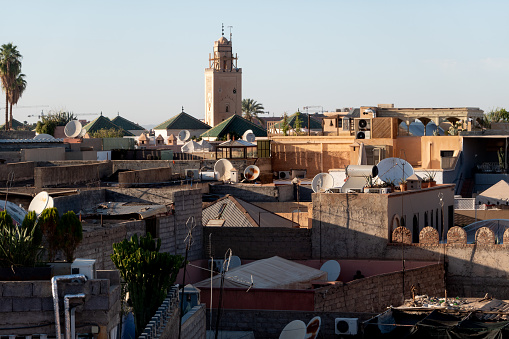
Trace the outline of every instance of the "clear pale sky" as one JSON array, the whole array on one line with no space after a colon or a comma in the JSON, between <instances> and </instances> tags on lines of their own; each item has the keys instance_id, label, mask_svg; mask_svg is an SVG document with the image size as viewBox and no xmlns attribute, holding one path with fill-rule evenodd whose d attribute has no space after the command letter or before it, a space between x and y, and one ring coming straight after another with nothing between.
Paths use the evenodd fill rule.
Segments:
<instances>
[{"instance_id":1,"label":"clear pale sky","mask_svg":"<svg viewBox=\"0 0 509 339\"><path fill-rule=\"evenodd\" d=\"M322 106L326 112L337 108L392 103L397 107L479 107L486 111L496 107L509 107L509 1L350 1L89 1L0 1L0 44L13 42L23 56L23 69L28 83L26 91L17 106L49 105L44 108L19 108L14 111L15 119L36 122L26 116L44 111L63 109L77 113L99 113L113 118L117 113L142 125L158 124L180 112L183 105L186 112L198 118L204 118L204 72L214 43L221 35L221 23L225 23L225 36L229 38L229 26L233 26L233 50L239 56L238 66L243 69L243 98L252 98L263 104L271 116L294 112L306 106ZM5 106L5 94L0 94L0 108ZM95 116L81 116L90 120Z\"/></svg>"}]
</instances>

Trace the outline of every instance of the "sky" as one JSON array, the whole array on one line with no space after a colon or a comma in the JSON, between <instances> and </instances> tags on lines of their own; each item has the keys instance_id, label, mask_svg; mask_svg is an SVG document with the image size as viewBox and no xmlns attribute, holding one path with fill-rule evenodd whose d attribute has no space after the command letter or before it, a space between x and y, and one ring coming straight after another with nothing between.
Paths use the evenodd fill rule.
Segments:
<instances>
[{"instance_id":1,"label":"sky","mask_svg":"<svg viewBox=\"0 0 509 339\"><path fill-rule=\"evenodd\" d=\"M0 0L0 44L12 42L23 56L22 72L26 74L27 88L14 111L14 119L35 122L40 112L64 110L74 112L81 119L93 120L99 112L111 118L118 114L144 126L159 124L184 110L197 118L204 119L204 72L215 41L221 37L221 23L225 24L225 35L228 39L231 25L233 52L238 54L238 67L242 68L242 96L262 103L269 116L279 116L313 106L308 112L391 103L398 107L479 107L486 111L499 107L509 108L509 19L509 1L456 1L452 0L430 1L369 1L365 0L295 1L93 1L10 1ZM5 95L0 93L0 107L5 107Z\"/></svg>"}]
</instances>

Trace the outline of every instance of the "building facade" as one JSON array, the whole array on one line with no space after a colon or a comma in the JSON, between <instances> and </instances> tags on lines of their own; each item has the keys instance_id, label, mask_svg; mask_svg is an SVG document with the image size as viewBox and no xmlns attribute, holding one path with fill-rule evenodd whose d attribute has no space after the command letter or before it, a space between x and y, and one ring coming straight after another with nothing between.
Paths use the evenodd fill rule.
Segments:
<instances>
[{"instance_id":1,"label":"building facade","mask_svg":"<svg viewBox=\"0 0 509 339\"><path fill-rule=\"evenodd\" d=\"M237 55L232 53L232 43L230 34L230 41L223 36L217 41L215 41L213 55L209 54L209 68L205 68L205 123L213 127L235 114L242 115L242 69L237 67Z\"/></svg>"}]
</instances>

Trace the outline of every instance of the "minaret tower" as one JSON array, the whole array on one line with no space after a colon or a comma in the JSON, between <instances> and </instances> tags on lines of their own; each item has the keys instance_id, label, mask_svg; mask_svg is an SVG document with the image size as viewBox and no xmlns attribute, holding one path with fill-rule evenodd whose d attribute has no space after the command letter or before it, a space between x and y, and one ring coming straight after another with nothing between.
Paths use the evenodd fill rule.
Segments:
<instances>
[{"instance_id":1,"label":"minaret tower","mask_svg":"<svg viewBox=\"0 0 509 339\"><path fill-rule=\"evenodd\" d=\"M235 114L242 115L242 88L241 84L242 78L242 69L237 68L237 55L232 53L232 36L230 31L230 41L224 37L224 25L222 31L222 35L218 41L215 40L213 54L209 54L209 68L205 68L205 123L211 126L215 126Z\"/></svg>"}]
</instances>

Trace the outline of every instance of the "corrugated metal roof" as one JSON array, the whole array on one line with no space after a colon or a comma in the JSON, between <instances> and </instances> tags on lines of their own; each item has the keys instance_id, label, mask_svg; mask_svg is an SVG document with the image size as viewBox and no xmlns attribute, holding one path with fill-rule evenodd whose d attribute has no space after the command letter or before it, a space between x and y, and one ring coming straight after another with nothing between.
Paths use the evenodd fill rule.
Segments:
<instances>
[{"instance_id":1,"label":"corrugated metal roof","mask_svg":"<svg viewBox=\"0 0 509 339\"><path fill-rule=\"evenodd\" d=\"M323 271L300 264L277 256L269 258L255 261L232 269L225 273L224 287L231 288L247 288L253 282L252 288L275 289L307 289L312 287L311 282L316 280L327 281L327 273ZM210 278L194 284L195 287L202 288L210 288L211 282ZM221 276L218 275L211 279L213 288L219 288L221 283Z\"/></svg>"},{"instance_id":2,"label":"corrugated metal roof","mask_svg":"<svg viewBox=\"0 0 509 339\"><path fill-rule=\"evenodd\" d=\"M58 138L52 138L50 139L0 139L0 143L27 143L63 143L64 139Z\"/></svg>"}]
</instances>

